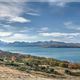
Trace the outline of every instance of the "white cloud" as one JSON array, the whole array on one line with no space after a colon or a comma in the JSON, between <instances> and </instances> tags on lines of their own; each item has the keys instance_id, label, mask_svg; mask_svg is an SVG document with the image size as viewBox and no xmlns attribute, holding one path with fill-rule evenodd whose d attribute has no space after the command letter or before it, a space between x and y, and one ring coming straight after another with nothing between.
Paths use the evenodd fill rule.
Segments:
<instances>
[{"instance_id":1,"label":"white cloud","mask_svg":"<svg viewBox=\"0 0 80 80\"><path fill-rule=\"evenodd\" d=\"M26 34L22 34L16 33L18 34L15 34L9 38L12 38L18 40L26 40L36 38L36 36L30 36Z\"/></svg>"},{"instance_id":2,"label":"white cloud","mask_svg":"<svg viewBox=\"0 0 80 80\"><path fill-rule=\"evenodd\" d=\"M69 22L64 22L64 25L67 26L72 25L74 23L71 21L67 21Z\"/></svg>"},{"instance_id":3,"label":"white cloud","mask_svg":"<svg viewBox=\"0 0 80 80\"><path fill-rule=\"evenodd\" d=\"M47 2L51 5L55 5L63 7L66 3L75 2L80 2L80 0L25 0L28 2Z\"/></svg>"},{"instance_id":4,"label":"white cloud","mask_svg":"<svg viewBox=\"0 0 80 80\"><path fill-rule=\"evenodd\" d=\"M69 22L64 22L64 26L68 29L80 31L80 25L72 22L73 21L67 21Z\"/></svg>"},{"instance_id":5,"label":"white cloud","mask_svg":"<svg viewBox=\"0 0 80 80\"><path fill-rule=\"evenodd\" d=\"M47 0L47 2L49 2L50 5L54 5L63 7L66 3L75 2L80 2L80 0ZM42 0L45 1L46 1L46 0Z\"/></svg>"},{"instance_id":6,"label":"white cloud","mask_svg":"<svg viewBox=\"0 0 80 80\"><path fill-rule=\"evenodd\" d=\"M26 2L28 0L0 0L0 2Z\"/></svg>"},{"instance_id":7,"label":"white cloud","mask_svg":"<svg viewBox=\"0 0 80 80\"><path fill-rule=\"evenodd\" d=\"M44 32L48 32L49 28L47 27L41 27L37 32L41 33Z\"/></svg>"},{"instance_id":8,"label":"white cloud","mask_svg":"<svg viewBox=\"0 0 80 80\"><path fill-rule=\"evenodd\" d=\"M24 1L29 2L47 2L51 5L63 6L67 3L74 2L80 2L80 0L24 0ZM17 1L15 0L17 3L18 0ZM11 1L9 0L7 0L9 1ZM12 1L14 0L11 0ZM20 1L21 1L21 0L20 0ZM23 2L23 1L22 1L22 2Z\"/></svg>"},{"instance_id":9,"label":"white cloud","mask_svg":"<svg viewBox=\"0 0 80 80\"><path fill-rule=\"evenodd\" d=\"M18 22L22 23L27 22L31 22L31 20L23 18L24 17L14 17L12 18L8 21L13 22Z\"/></svg>"},{"instance_id":10,"label":"white cloud","mask_svg":"<svg viewBox=\"0 0 80 80\"><path fill-rule=\"evenodd\" d=\"M80 38L80 33L65 33L57 32L54 32L50 33L40 33L39 35L45 38L45 40L55 40L60 41L63 42L61 41L66 42L74 42L72 43L80 42L79 40Z\"/></svg>"},{"instance_id":11,"label":"white cloud","mask_svg":"<svg viewBox=\"0 0 80 80\"><path fill-rule=\"evenodd\" d=\"M14 22L18 22L22 23L26 22L30 22L32 21L28 19L23 17L22 14L23 14L25 10L24 11L24 6L26 2L47 2L52 5L64 6L64 4L71 2L80 2L80 0L0 0L0 20L6 21L7 22L11 22L9 21ZM26 13L29 15L39 16L39 14L31 12ZM5 3L4 4L4 2L5 2Z\"/></svg>"},{"instance_id":12,"label":"white cloud","mask_svg":"<svg viewBox=\"0 0 80 80\"><path fill-rule=\"evenodd\" d=\"M45 36L57 37L66 36L79 36L80 34L80 33L62 33L58 32L54 32L52 33L40 33L40 35Z\"/></svg>"},{"instance_id":13,"label":"white cloud","mask_svg":"<svg viewBox=\"0 0 80 80\"><path fill-rule=\"evenodd\" d=\"M40 10L39 9L35 10L36 9L30 8L28 6L26 13L27 15L34 16L40 16Z\"/></svg>"},{"instance_id":14,"label":"white cloud","mask_svg":"<svg viewBox=\"0 0 80 80\"><path fill-rule=\"evenodd\" d=\"M4 24L0 24L0 32L5 32L3 33L8 32L10 32L14 34L15 34L19 33L20 35L20 33L23 34L31 33L33 30L34 29L26 26L21 27L17 26L18 27L10 25L8 24L9 25Z\"/></svg>"},{"instance_id":15,"label":"white cloud","mask_svg":"<svg viewBox=\"0 0 80 80\"><path fill-rule=\"evenodd\" d=\"M27 2L80 2L80 0L23 0L23 1L21 0L20 1L24 2L23 1L27 1ZM13 0L7 0L7 1L13 1ZM17 1L15 0L14 1L18 2L17 1L19 1L19 0L17 0ZM4 0L1 0L4 1Z\"/></svg>"},{"instance_id":16,"label":"white cloud","mask_svg":"<svg viewBox=\"0 0 80 80\"><path fill-rule=\"evenodd\" d=\"M41 16L37 13L33 13L29 12L30 13L26 13L26 14L34 16Z\"/></svg>"},{"instance_id":17,"label":"white cloud","mask_svg":"<svg viewBox=\"0 0 80 80\"><path fill-rule=\"evenodd\" d=\"M55 32L51 33L41 33L36 35L32 35L20 33L16 33L12 34L11 32L7 33L9 32L0 32L0 34L3 34L1 35L0 36L0 40L8 42L21 41L29 42L34 41L32 42L37 41L41 41L39 40L43 41L47 40L45 41L53 40L58 41L71 42L79 42L79 40L76 40L80 38L80 33L61 33L57 32L53 33Z\"/></svg>"},{"instance_id":18,"label":"white cloud","mask_svg":"<svg viewBox=\"0 0 80 80\"><path fill-rule=\"evenodd\" d=\"M30 22L30 20L23 17L22 15L24 12L24 6L25 2L24 4L25 1L23 0L23 2L21 2L21 0L20 1L18 0L17 2L13 2L17 0L10 0L12 1L8 1L4 3L3 1L3 4L0 0L0 20L6 21L7 22L11 22L9 21L14 22L20 22L21 23L26 22Z\"/></svg>"},{"instance_id":19,"label":"white cloud","mask_svg":"<svg viewBox=\"0 0 80 80\"><path fill-rule=\"evenodd\" d=\"M0 40L7 42L22 41L29 41L34 40L38 37L36 36L31 36L27 34L24 34L16 33L11 36L8 36L11 34L9 33L6 34L5 32L2 36L6 36L8 37L4 37L0 38Z\"/></svg>"},{"instance_id":20,"label":"white cloud","mask_svg":"<svg viewBox=\"0 0 80 80\"><path fill-rule=\"evenodd\" d=\"M12 32L0 32L0 37L6 37L12 35Z\"/></svg>"},{"instance_id":21,"label":"white cloud","mask_svg":"<svg viewBox=\"0 0 80 80\"><path fill-rule=\"evenodd\" d=\"M54 4L59 6L63 6L67 3L74 2L80 2L80 0L0 0L0 2L19 2L17 3L21 2L25 3L23 2L47 2L52 5Z\"/></svg>"}]
</instances>

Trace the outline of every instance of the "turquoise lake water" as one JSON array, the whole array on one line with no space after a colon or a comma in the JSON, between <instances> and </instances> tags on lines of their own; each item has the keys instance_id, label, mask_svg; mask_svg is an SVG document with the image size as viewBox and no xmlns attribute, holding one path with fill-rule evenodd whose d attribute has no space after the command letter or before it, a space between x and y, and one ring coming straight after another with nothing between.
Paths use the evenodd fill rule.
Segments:
<instances>
[{"instance_id":1,"label":"turquoise lake water","mask_svg":"<svg viewBox=\"0 0 80 80\"><path fill-rule=\"evenodd\" d=\"M47 48L33 47L0 47L0 50L8 51L12 52L16 52L14 53L18 52L16 53L27 54L32 55L45 57L49 57L61 60L63 60L76 63L80 63L80 48Z\"/></svg>"}]
</instances>

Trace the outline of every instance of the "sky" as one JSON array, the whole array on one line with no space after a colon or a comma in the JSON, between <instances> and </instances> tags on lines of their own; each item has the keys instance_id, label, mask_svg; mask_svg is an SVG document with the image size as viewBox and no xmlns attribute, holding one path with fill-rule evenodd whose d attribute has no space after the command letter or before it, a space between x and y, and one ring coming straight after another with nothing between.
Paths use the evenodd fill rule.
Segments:
<instances>
[{"instance_id":1,"label":"sky","mask_svg":"<svg viewBox=\"0 0 80 80\"><path fill-rule=\"evenodd\" d=\"M18 41L22 42L23 41L27 42L44 41L51 41L49 40L64 42L80 43L80 0L0 0L0 39L1 41L10 42Z\"/></svg>"}]
</instances>

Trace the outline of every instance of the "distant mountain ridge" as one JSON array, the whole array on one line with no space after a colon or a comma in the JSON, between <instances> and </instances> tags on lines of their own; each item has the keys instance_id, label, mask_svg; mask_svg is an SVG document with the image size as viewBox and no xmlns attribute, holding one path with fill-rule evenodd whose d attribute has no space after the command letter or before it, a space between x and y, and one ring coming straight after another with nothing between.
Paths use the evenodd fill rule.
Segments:
<instances>
[{"instance_id":1,"label":"distant mountain ridge","mask_svg":"<svg viewBox=\"0 0 80 80\"><path fill-rule=\"evenodd\" d=\"M21 47L40 47L53 48L80 48L80 43L68 43L55 41L44 41L30 42L18 42L8 43L1 41L0 42L0 46L8 46Z\"/></svg>"}]
</instances>

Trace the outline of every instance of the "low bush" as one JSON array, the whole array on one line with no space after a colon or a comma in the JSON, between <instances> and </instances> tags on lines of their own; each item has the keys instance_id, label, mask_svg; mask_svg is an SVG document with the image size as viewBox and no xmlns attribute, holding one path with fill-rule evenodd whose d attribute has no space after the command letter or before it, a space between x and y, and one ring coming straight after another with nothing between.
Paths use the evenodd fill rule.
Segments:
<instances>
[{"instance_id":1,"label":"low bush","mask_svg":"<svg viewBox=\"0 0 80 80\"><path fill-rule=\"evenodd\" d=\"M22 71L26 71L28 69L25 67L18 67L17 69Z\"/></svg>"},{"instance_id":2,"label":"low bush","mask_svg":"<svg viewBox=\"0 0 80 80\"><path fill-rule=\"evenodd\" d=\"M12 62L8 61L4 64L7 65L18 67L20 65L16 63L17 62L11 61Z\"/></svg>"},{"instance_id":3,"label":"low bush","mask_svg":"<svg viewBox=\"0 0 80 80\"><path fill-rule=\"evenodd\" d=\"M54 73L54 69L53 68L49 68L49 70L48 68L46 72L49 73Z\"/></svg>"},{"instance_id":4,"label":"low bush","mask_svg":"<svg viewBox=\"0 0 80 80\"><path fill-rule=\"evenodd\" d=\"M65 73L72 76L80 76L80 72L74 72L67 70L65 70Z\"/></svg>"},{"instance_id":5,"label":"low bush","mask_svg":"<svg viewBox=\"0 0 80 80\"><path fill-rule=\"evenodd\" d=\"M65 73L69 75L73 74L70 72L72 71L67 70L65 70Z\"/></svg>"},{"instance_id":6,"label":"low bush","mask_svg":"<svg viewBox=\"0 0 80 80\"><path fill-rule=\"evenodd\" d=\"M80 64L69 64L68 68L73 69L80 69Z\"/></svg>"},{"instance_id":7,"label":"low bush","mask_svg":"<svg viewBox=\"0 0 80 80\"><path fill-rule=\"evenodd\" d=\"M61 67L68 68L68 64L66 63L60 63L59 66Z\"/></svg>"},{"instance_id":8,"label":"low bush","mask_svg":"<svg viewBox=\"0 0 80 80\"><path fill-rule=\"evenodd\" d=\"M4 59L0 58L0 61L4 61Z\"/></svg>"}]
</instances>

